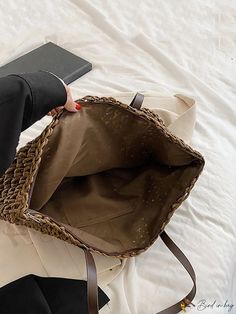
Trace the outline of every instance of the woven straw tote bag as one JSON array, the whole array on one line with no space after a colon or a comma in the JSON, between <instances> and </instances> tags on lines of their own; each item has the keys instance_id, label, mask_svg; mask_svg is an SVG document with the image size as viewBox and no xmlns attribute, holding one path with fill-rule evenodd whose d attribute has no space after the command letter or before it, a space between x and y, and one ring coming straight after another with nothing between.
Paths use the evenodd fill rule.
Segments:
<instances>
[{"instance_id":1,"label":"woven straw tote bag","mask_svg":"<svg viewBox=\"0 0 236 314\"><path fill-rule=\"evenodd\" d=\"M157 114L146 108L141 108L144 95L137 93L129 106L111 97L86 96L77 100L81 105L81 111L75 114L64 110L57 114L41 134L19 150L11 166L0 179L0 218L11 223L28 227L76 245L84 250L87 269L87 287L88 309L90 314L98 313L98 305L96 267L91 252L96 252L108 256L127 258L138 255L148 249L159 236L182 264L193 280L193 288L183 299L159 313L164 314L178 313L191 304L196 292L195 273L187 258L164 231L174 212L187 197L204 167L204 159L201 154L193 149L171 133Z\"/></svg>"}]
</instances>

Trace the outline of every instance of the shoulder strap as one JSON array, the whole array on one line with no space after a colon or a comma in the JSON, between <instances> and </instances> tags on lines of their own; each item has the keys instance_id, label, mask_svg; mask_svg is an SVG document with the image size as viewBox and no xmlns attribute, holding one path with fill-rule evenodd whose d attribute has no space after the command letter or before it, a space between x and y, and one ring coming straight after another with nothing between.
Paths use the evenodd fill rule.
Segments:
<instances>
[{"instance_id":1,"label":"shoulder strap","mask_svg":"<svg viewBox=\"0 0 236 314\"><path fill-rule=\"evenodd\" d=\"M159 312L156 314L174 314L178 313L182 310L186 311L185 310L185 308L191 304L194 306L191 302L194 298L196 293L196 278L194 270L192 266L187 258L184 254L171 239L164 230L160 235L160 236L162 240L168 248L175 256L179 261L188 273L190 276L193 282L193 286L190 292L181 300L175 304L171 306L166 309Z\"/></svg>"},{"instance_id":2,"label":"shoulder strap","mask_svg":"<svg viewBox=\"0 0 236 314\"><path fill-rule=\"evenodd\" d=\"M93 257L91 253L85 248L83 248L83 250L85 255L87 274L87 293L88 313L91 314L98 314L99 310L98 303L98 293L97 278L97 274L95 262Z\"/></svg>"},{"instance_id":3,"label":"shoulder strap","mask_svg":"<svg viewBox=\"0 0 236 314\"><path fill-rule=\"evenodd\" d=\"M130 104L131 107L138 109L140 109L142 105L144 99L144 95L139 93L136 93L136 94Z\"/></svg>"},{"instance_id":4,"label":"shoulder strap","mask_svg":"<svg viewBox=\"0 0 236 314\"><path fill-rule=\"evenodd\" d=\"M194 305L190 302L194 299L196 292L196 278L194 270L186 256L184 254L170 238L164 230L160 235L162 240L168 248L175 256L180 262L189 274L193 282L193 287L189 293L181 300L175 304L155 314L176 314L183 310L185 311L185 308L191 304ZM87 294L88 306L89 314L98 314L98 298L96 266L92 254L86 249L84 249L86 259L87 273Z\"/></svg>"}]
</instances>

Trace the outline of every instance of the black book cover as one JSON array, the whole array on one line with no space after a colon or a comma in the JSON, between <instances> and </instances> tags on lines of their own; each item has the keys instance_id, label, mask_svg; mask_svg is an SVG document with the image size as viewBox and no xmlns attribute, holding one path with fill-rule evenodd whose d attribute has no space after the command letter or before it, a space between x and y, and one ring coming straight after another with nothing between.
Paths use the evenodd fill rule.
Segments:
<instances>
[{"instance_id":1,"label":"black book cover","mask_svg":"<svg viewBox=\"0 0 236 314\"><path fill-rule=\"evenodd\" d=\"M66 84L68 84L72 82L88 72L92 69L92 64L84 59L83 59L59 46L51 42L45 44L4 65L0 69L0 77L2 77L11 74L17 74L31 72L36 72L40 70L48 71L53 73L62 79L63 79Z\"/></svg>"}]
</instances>

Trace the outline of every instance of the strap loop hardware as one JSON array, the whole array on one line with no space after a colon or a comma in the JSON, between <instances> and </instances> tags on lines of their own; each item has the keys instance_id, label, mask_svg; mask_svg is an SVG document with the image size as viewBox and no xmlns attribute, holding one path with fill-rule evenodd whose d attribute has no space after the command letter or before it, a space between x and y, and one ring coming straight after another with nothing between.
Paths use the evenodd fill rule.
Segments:
<instances>
[{"instance_id":1,"label":"strap loop hardware","mask_svg":"<svg viewBox=\"0 0 236 314\"><path fill-rule=\"evenodd\" d=\"M181 303L180 306L182 311L186 313L186 307L190 306L191 305L195 307L195 306L189 299L185 298L184 298Z\"/></svg>"}]
</instances>

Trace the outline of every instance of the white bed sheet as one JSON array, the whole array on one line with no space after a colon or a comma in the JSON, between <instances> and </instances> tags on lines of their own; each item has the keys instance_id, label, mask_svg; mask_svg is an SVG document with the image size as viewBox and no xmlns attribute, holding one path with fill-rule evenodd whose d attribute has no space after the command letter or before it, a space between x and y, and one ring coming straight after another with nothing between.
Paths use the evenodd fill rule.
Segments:
<instances>
[{"instance_id":1,"label":"white bed sheet","mask_svg":"<svg viewBox=\"0 0 236 314\"><path fill-rule=\"evenodd\" d=\"M205 169L190 196L176 212L166 229L175 242L179 245L191 261L195 269L197 277L197 294L194 301L196 308L186 310L191 313L236 313L236 165L235 161L236 129L235 89L236 85L236 2L228 0L223 1L151 0L142 1L70 0L9 0L0 2L0 63L4 64L21 54L49 41L54 42L92 62L94 70L72 84L73 96L77 98L89 94L110 94L115 92L142 91L166 92L172 95L178 93L189 95L197 100L197 121L191 144L205 156L206 162ZM165 246L160 239L146 252L129 260L122 272L105 290L111 299L110 303L102 309L100 313L152 314L174 303L184 296L191 287L191 280ZM21 137L21 144L37 135L49 120L45 117ZM204 299L211 306L205 309L198 307ZM226 303L231 306L216 307Z\"/></svg>"}]
</instances>

